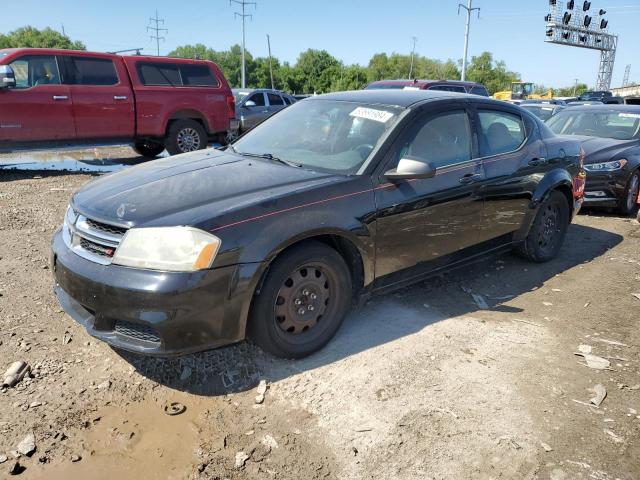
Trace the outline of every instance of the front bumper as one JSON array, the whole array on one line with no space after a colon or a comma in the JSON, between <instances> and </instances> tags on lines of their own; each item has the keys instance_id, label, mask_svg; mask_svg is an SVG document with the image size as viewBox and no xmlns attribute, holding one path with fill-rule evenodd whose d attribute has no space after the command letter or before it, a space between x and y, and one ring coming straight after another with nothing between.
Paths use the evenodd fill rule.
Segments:
<instances>
[{"instance_id":1,"label":"front bumper","mask_svg":"<svg viewBox=\"0 0 640 480\"><path fill-rule=\"evenodd\" d=\"M623 169L613 172L587 172L587 179L585 187L585 205L590 206L617 206L621 198L624 198L626 188L631 172Z\"/></svg>"},{"instance_id":2,"label":"front bumper","mask_svg":"<svg viewBox=\"0 0 640 480\"><path fill-rule=\"evenodd\" d=\"M82 258L68 249L57 231L52 242L52 269L55 279L54 291L65 312L84 326L89 334L115 347L142 354L165 356L185 354L218 347L239 341L244 338L246 312L252 295L252 280L261 264L243 264L196 272L181 273L152 271L111 265L101 265Z\"/></svg>"}]
</instances>

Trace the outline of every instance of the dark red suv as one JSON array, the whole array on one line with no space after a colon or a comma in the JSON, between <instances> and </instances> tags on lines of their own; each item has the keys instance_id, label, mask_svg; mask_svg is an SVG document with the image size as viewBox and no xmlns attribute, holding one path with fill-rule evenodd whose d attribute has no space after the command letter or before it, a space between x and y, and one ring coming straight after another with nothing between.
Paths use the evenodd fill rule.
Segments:
<instances>
[{"instance_id":1,"label":"dark red suv","mask_svg":"<svg viewBox=\"0 0 640 480\"><path fill-rule=\"evenodd\" d=\"M415 89L424 90L448 91L452 92L473 94L488 97L490 96L486 88L481 84L474 82L467 82L451 80L421 80L415 79L413 80L383 80L372 82L365 88L366 90L379 89L404 89L411 90Z\"/></svg>"},{"instance_id":2,"label":"dark red suv","mask_svg":"<svg viewBox=\"0 0 640 480\"><path fill-rule=\"evenodd\" d=\"M49 146L54 142L71 143L102 143L106 141L132 141L135 148L143 156L154 157L166 148L172 155L205 148L209 140L224 141L235 116L235 101L226 79L215 63L207 61L141 56L126 56L78 51L24 48L0 50L0 148L27 146L42 142Z\"/></svg>"}]
</instances>

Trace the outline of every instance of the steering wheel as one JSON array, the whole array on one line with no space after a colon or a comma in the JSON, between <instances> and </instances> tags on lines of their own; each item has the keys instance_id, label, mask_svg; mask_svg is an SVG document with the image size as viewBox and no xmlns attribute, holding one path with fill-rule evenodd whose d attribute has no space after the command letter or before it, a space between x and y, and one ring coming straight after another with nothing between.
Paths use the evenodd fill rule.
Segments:
<instances>
[{"instance_id":1,"label":"steering wheel","mask_svg":"<svg viewBox=\"0 0 640 480\"><path fill-rule=\"evenodd\" d=\"M611 134L613 138L620 139L626 139L629 137L629 133L624 131L615 131Z\"/></svg>"},{"instance_id":2,"label":"steering wheel","mask_svg":"<svg viewBox=\"0 0 640 480\"><path fill-rule=\"evenodd\" d=\"M374 146L370 144L361 144L351 149L357 152L361 155L362 159L365 159L374 148Z\"/></svg>"}]
</instances>

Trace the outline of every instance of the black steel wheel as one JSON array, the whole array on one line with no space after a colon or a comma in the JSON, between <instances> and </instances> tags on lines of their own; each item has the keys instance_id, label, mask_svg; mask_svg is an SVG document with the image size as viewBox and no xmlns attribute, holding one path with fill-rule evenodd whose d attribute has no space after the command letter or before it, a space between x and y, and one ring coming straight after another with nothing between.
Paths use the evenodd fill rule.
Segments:
<instances>
[{"instance_id":1,"label":"black steel wheel","mask_svg":"<svg viewBox=\"0 0 640 480\"><path fill-rule=\"evenodd\" d=\"M281 257L270 267L260 292L254 299L249 320L248 331L249 339L274 355L287 358L298 358L306 356L323 347L337 332L351 304L352 295L351 276L346 264L340 254L333 249L321 243L313 241L305 243L293 248Z\"/></svg>"},{"instance_id":2,"label":"black steel wheel","mask_svg":"<svg viewBox=\"0 0 640 480\"><path fill-rule=\"evenodd\" d=\"M619 209L621 214L627 216L632 215L638 207L638 202L640 194L640 172L636 170L632 174L625 190L624 195L620 200Z\"/></svg>"},{"instance_id":3,"label":"black steel wheel","mask_svg":"<svg viewBox=\"0 0 640 480\"><path fill-rule=\"evenodd\" d=\"M557 256L565 238L570 219L570 209L566 198L560 191L552 191L542 203L539 208L528 235L524 242L518 246L516 250L520 255L529 260L536 262L545 262L551 260Z\"/></svg>"}]
</instances>

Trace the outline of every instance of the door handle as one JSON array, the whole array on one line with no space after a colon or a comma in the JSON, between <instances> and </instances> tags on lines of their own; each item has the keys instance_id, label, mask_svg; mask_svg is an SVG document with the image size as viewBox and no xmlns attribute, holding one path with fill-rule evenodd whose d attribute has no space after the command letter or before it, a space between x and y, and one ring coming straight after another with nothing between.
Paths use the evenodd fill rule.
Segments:
<instances>
[{"instance_id":1,"label":"door handle","mask_svg":"<svg viewBox=\"0 0 640 480\"><path fill-rule=\"evenodd\" d=\"M127 100L128 97L126 96L113 96L114 100L120 100L118 101Z\"/></svg>"},{"instance_id":2,"label":"door handle","mask_svg":"<svg viewBox=\"0 0 640 480\"><path fill-rule=\"evenodd\" d=\"M477 181L478 181L484 176L480 173L471 173L465 175L458 180L462 184L468 184Z\"/></svg>"},{"instance_id":3,"label":"door handle","mask_svg":"<svg viewBox=\"0 0 640 480\"><path fill-rule=\"evenodd\" d=\"M548 162L547 161L545 158L539 157L540 158L535 158L529 161L528 164L530 166L539 166L544 165Z\"/></svg>"},{"instance_id":4,"label":"door handle","mask_svg":"<svg viewBox=\"0 0 640 480\"><path fill-rule=\"evenodd\" d=\"M53 98L53 100L57 101L68 100L69 97L68 96L60 95L54 95Z\"/></svg>"}]
</instances>

